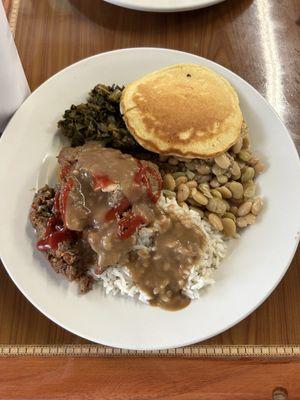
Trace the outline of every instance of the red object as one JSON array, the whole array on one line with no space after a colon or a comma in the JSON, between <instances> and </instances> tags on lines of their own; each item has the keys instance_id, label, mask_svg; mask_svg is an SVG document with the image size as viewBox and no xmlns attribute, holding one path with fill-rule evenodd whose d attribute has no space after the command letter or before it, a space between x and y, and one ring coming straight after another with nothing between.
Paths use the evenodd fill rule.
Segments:
<instances>
[{"instance_id":1,"label":"red object","mask_svg":"<svg viewBox=\"0 0 300 400\"><path fill-rule=\"evenodd\" d=\"M135 214L131 211L129 211L126 216L123 217L118 220L118 236L123 239L129 238L136 230L139 226L145 223L145 222L144 218L140 216Z\"/></svg>"},{"instance_id":2,"label":"red object","mask_svg":"<svg viewBox=\"0 0 300 400\"><path fill-rule=\"evenodd\" d=\"M59 243L65 241L74 237L75 234L76 233L64 227L64 217L68 195L73 186L74 183L72 178L68 178L68 179L64 186L62 191L55 193L53 210L56 214L48 219L45 233L43 238L37 242L37 246L38 250L42 251L57 250Z\"/></svg>"},{"instance_id":3,"label":"red object","mask_svg":"<svg viewBox=\"0 0 300 400\"><path fill-rule=\"evenodd\" d=\"M69 166L65 166L61 169L60 174L60 178L63 179L69 174L71 167Z\"/></svg>"},{"instance_id":4,"label":"red object","mask_svg":"<svg viewBox=\"0 0 300 400\"><path fill-rule=\"evenodd\" d=\"M148 197L152 200L153 204L157 202L160 196L162 188L162 180L160 175L156 169L143 164L140 160L136 160L139 168L135 175L134 179L136 183L143 184L146 188ZM147 173L154 178L157 184L157 190L155 194L151 185L151 184L147 175Z\"/></svg>"},{"instance_id":5,"label":"red object","mask_svg":"<svg viewBox=\"0 0 300 400\"><path fill-rule=\"evenodd\" d=\"M60 212L60 206L59 202L60 192L56 192L55 195L54 200L53 211L56 213L54 214L59 214Z\"/></svg>"},{"instance_id":6,"label":"red object","mask_svg":"<svg viewBox=\"0 0 300 400\"><path fill-rule=\"evenodd\" d=\"M41 251L57 250L59 243L68 239L72 237L74 234L73 232L63 227L63 223L59 215L56 215L49 218L46 229L45 233L44 238L37 242L37 248Z\"/></svg>"},{"instance_id":7,"label":"red object","mask_svg":"<svg viewBox=\"0 0 300 400\"><path fill-rule=\"evenodd\" d=\"M125 196L117 206L111 209L106 213L105 220L110 221L117 218L118 226L118 235L121 239L125 239L130 237L136 230L139 226L145 223L144 218L138 215L134 214L132 210L129 210L131 206L129 200ZM125 216L122 217L122 214L127 211Z\"/></svg>"},{"instance_id":8,"label":"red object","mask_svg":"<svg viewBox=\"0 0 300 400\"><path fill-rule=\"evenodd\" d=\"M45 235L44 236L46 237L53 233L53 232L62 230L62 228L63 228L61 219L59 215L54 215L48 219L46 228Z\"/></svg>"},{"instance_id":9,"label":"red object","mask_svg":"<svg viewBox=\"0 0 300 400\"><path fill-rule=\"evenodd\" d=\"M68 196L70 192L74 185L74 182L72 178L68 178L65 184L64 185L62 190L60 194L60 210L64 223L65 221L65 215L67 203Z\"/></svg>"},{"instance_id":10,"label":"red object","mask_svg":"<svg viewBox=\"0 0 300 400\"><path fill-rule=\"evenodd\" d=\"M126 197L123 197L119 204L115 207L112 208L106 213L105 218L106 221L110 221L116 218L124 212L129 209L131 205L129 201Z\"/></svg>"},{"instance_id":11,"label":"red object","mask_svg":"<svg viewBox=\"0 0 300 400\"><path fill-rule=\"evenodd\" d=\"M113 183L110 178L106 175L101 175L101 176L94 174L92 175L93 185L93 189L96 191L100 189L102 189Z\"/></svg>"}]
</instances>

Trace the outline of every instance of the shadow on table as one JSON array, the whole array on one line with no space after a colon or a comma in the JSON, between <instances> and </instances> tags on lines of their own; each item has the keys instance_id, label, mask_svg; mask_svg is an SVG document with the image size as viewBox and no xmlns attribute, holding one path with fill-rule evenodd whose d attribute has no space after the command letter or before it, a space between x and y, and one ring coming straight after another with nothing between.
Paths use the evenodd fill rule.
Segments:
<instances>
[{"instance_id":1,"label":"shadow on table","mask_svg":"<svg viewBox=\"0 0 300 400\"><path fill-rule=\"evenodd\" d=\"M82 15L94 22L108 29L116 31L133 31L140 32L149 29L164 30L167 23L169 29L177 30L179 24L184 24L187 19L189 25L194 22L198 24L204 23L209 24L217 18L221 27L234 20L248 8L252 4L253 0L229 0L213 6L197 10L173 13L161 13L137 11L109 4L102 0L69 0L71 5L75 7Z\"/></svg>"}]
</instances>

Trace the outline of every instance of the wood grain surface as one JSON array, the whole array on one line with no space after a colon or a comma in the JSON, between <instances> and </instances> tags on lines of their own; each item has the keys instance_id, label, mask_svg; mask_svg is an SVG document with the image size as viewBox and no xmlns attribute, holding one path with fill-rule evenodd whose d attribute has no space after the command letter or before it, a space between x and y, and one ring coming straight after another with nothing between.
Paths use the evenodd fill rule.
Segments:
<instances>
[{"instance_id":1,"label":"wood grain surface","mask_svg":"<svg viewBox=\"0 0 300 400\"><path fill-rule=\"evenodd\" d=\"M54 73L80 59L104 51L127 47L146 46L167 47L194 53L211 59L231 69L249 82L273 105L299 145L300 107L300 60L299 56L300 30L300 0L229 0L209 8L191 12L172 14L160 14L136 12L110 5L100 0L21 0L16 31L16 42L31 88L34 89ZM257 311L233 328L206 342L212 344L286 344L300 343L300 254L299 249L285 277L274 292ZM58 327L34 308L17 289L1 265L0 268L0 343L41 344L86 343L86 341ZM124 366L126 362L102 361L108 369ZM161 368L158 360L148 364L152 371L151 379L155 379L155 368ZM179 379L186 390L190 383L183 373ZM172 398L185 399L203 398L193 394L191 384L191 397L179 396ZM128 371L123 373L133 374L128 360ZM163 398L158 395L150 397L131 397L136 398ZM250 364L246 367L255 371L255 364ZM62 368L59 360L53 367ZM124 382L132 377L123 375ZM221 362L219 371L225 371ZM172 372L172 362L167 364ZM26 372L19 378L25 380ZM140 380L142 376L142 371L138 371ZM131 391L135 380L130 383ZM77 373L80 378L80 365ZM38 382L38 373L34 378ZM218 382L214 388L218 391ZM234 373L234 365L230 373Z\"/></svg>"},{"instance_id":2,"label":"wood grain surface","mask_svg":"<svg viewBox=\"0 0 300 400\"><path fill-rule=\"evenodd\" d=\"M12 5L11 0L2 0L2 1L4 8L5 11L7 16L9 17L10 10L11 6Z\"/></svg>"},{"instance_id":3,"label":"wood grain surface","mask_svg":"<svg viewBox=\"0 0 300 400\"><path fill-rule=\"evenodd\" d=\"M8 19L11 31L14 36L15 33L16 25L18 16L18 12L20 3L21 0L2 0L3 5Z\"/></svg>"},{"instance_id":4,"label":"wood grain surface","mask_svg":"<svg viewBox=\"0 0 300 400\"><path fill-rule=\"evenodd\" d=\"M242 400L282 400L289 399L293 400L300 399L300 362L291 362L287 360L278 362L271 361L245 360L230 361L220 360L159 359L151 358L146 360L133 358L121 359L114 358L106 359L93 359L89 358L75 359L71 357L67 359L56 358L41 359L23 358L0 360L0 398L7 400L15 399L88 400L108 399L113 400Z\"/></svg>"}]
</instances>

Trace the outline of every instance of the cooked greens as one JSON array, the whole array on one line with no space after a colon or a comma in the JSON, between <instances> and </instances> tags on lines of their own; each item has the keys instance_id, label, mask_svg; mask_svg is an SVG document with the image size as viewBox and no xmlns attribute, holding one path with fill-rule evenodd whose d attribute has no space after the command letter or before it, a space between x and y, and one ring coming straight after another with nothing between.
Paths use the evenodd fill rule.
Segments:
<instances>
[{"instance_id":1,"label":"cooked greens","mask_svg":"<svg viewBox=\"0 0 300 400\"><path fill-rule=\"evenodd\" d=\"M99 83L90 93L86 102L78 105L72 105L70 109L66 110L62 118L58 123L58 127L62 129L63 134L69 138L72 146L78 146L82 145L88 141L99 141L105 146L125 150L136 151L141 149L140 146L130 134L127 129L120 112L120 99L123 88L116 85L108 86Z\"/></svg>"}]
</instances>

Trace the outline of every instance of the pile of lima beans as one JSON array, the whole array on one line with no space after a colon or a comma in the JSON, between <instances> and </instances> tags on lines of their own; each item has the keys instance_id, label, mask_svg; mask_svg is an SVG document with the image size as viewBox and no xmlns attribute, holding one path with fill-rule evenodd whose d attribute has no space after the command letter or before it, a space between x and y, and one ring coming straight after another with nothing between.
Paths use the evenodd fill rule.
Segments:
<instances>
[{"instance_id":1,"label":"pile of lima beans","mask_svg":"<svg viewBox=\"0 0 300 400\"><path fill-rule=\"evenodd\" d=\"M256 195L256 188L255 178L265 170L265 165L251 153L247 125L243 123L241 136L237 143L226 152L217 157L203 160L197 159L190 160L172 156L160 156L160 168L163 178L164 188L163 192L166 197L176 197L180 206L186 208L193 208L204 218L208 220L215 229L230 237L238 237L238 230L254 223L263 206L263 200Z\"/></svg>"}]
</instances>

